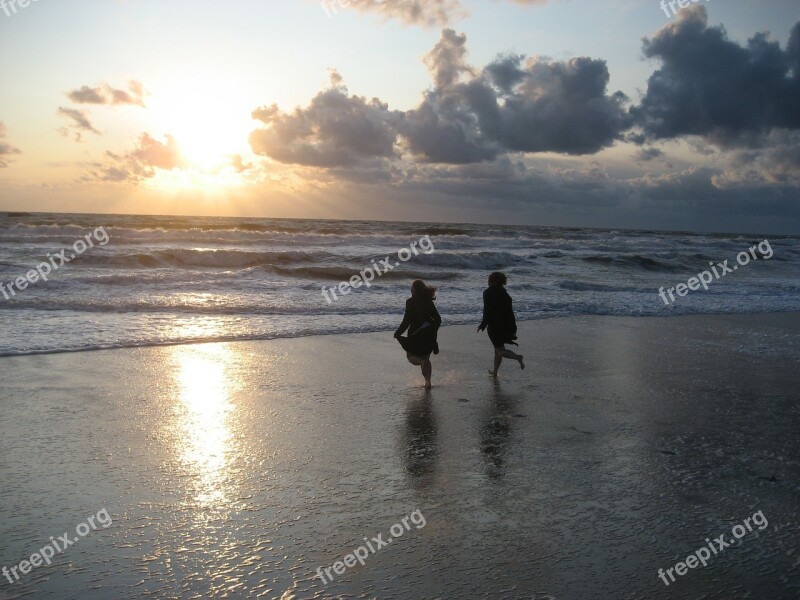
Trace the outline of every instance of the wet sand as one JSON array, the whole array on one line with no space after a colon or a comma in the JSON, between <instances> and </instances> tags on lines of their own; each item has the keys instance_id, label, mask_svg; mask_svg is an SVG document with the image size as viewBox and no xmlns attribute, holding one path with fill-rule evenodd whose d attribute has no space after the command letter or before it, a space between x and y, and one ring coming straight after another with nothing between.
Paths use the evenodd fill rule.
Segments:
<instances>
[{"instance_id":1,"label":"wet sand","mask_svg":"<svg viewBox=\"0 0 800 600\"><path fill-rule=\"evenodd\" d=\"M0 359L0 540L0 566L11 567L105 507L113 519L13 584L0 577L0 598L339 598L708 598L797 598L800 594L800 444L800 314L658 318L578 317L521 323L520 338L528 369L506 360L496 382L485 373L491 362L490 341L471 327L444 328L440 335L441 354L434 358L434 390L425 394L418 368L410 366L390 333L123 350ZM735 526L760 510L768 522L666 587L658 575ZM386 541L391 527L418 509L425 520L325 585L316 574L380 533Z\"/></svg>"}]
</instances>

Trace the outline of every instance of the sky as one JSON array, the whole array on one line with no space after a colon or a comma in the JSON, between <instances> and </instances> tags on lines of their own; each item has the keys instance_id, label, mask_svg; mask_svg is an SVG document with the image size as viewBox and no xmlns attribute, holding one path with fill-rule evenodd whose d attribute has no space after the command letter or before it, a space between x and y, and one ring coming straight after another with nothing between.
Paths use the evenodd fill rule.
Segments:
<instances>
[{"instance_id":1,"label":"sky","mask_svg":"<svg viewBox=\"0 0 800 600\"><path fill-rule=\"evenodd\" d=\"M231 0L0 0L0 210L461 222L760 233L800 233L800 1L780 0L655 0Z\"/></svg>"}]
</instances>

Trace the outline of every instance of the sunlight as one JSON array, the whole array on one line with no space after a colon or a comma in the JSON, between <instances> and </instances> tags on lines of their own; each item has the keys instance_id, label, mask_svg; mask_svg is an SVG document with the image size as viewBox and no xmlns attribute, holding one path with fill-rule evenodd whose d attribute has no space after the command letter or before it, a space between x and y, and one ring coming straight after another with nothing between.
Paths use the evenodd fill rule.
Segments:
<instances>
[{"instance_id":1,"label":"sunlight","mask_svg":"<svg viewBox=\"0 0 800 600\"><path fill-rule=\"evenodd\" d=\"M198 192L202 196L194 196L195 200L205 196L212 197L216 195L230 192L232 188L244 187L248 182L241 174L234 171L230 168L224 168L216 167L209 172L189 167L180 169L166 170L158 170L155 176L145 181L143 185L149 188L167 191L190 190ZM225 163L226 157L222 157L221 165Z\"/></svg>"},{"instance_id":2,"label":"sunlight","mask_svg":"<svg viewBox=\"0 0 800 600\"><path fill-rule=\"evenodd\" d=\"M254 127L250 115L252 108L244 103L234 82L205 77L180 77L154 90L149 101L149 109L162 132L175 137L189 166L207 171L218 170L230 162L230 156L235 154L250 155L248 136Z\"/></svg>"},{"instance_id":3,"label":"sunlight","mask_svg":"<svg viewBox=\"0 0 800 600\"><path fill-rule=\"evenodd\" d=\"M229 397L231 384L227 370L230 357L225 345L218 344L175 346L174 353L177 369L176 381L179 391L179 410L182 414L181 424L183 445L179 450L180 459L197 474L197 492L196 501L204 505L218 505L227 502L226 491L228 457L233 452L229 420L234 409Z\"/></svg>"}]
</instances>

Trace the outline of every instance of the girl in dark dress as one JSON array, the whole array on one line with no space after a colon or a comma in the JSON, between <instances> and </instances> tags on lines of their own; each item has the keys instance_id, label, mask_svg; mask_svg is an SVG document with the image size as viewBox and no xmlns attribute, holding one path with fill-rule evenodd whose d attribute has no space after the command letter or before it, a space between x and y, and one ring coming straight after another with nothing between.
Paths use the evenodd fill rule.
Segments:
<instances>
[{"instance_id":1,"label":"girl in dark dress","mask_svg":"<svg viewBox=\"0 0 800 600\"><path fill-rule=\"evenodd\" d=\"M431 380L432 366L430 360L431 351L438 354L437 333L442 321L440 316L434 304L436 288L427 286L422 280L417 280L412 283L411 289L412 297L408 299L406 303L404 319L394 335L406 352L410 363L420 367L425 381L425 389L431 389ZM408 329L409 333L408 338L401 335Z\"/></svg>"},{"instance_id":2,"label":"girl in dark dress","mask_svg":"<svg viewBox=\"0 0 800 600\"><path fill-rule=\"evenodd\" d=\"M478 328L479 333L488 327L488 335L495 349L494 362L494 369L489 371L492 376L497 377L497 373L504 357L513 359L519 362L521 369L525 368L523 357L505 348L505 344L519 345L515 342L517 329L511 298L504 287L507 282L505 274L501 272L493 272L488 279L489 287L483 292L484 308L482 321Z\"/></svg>"}]
</instances>

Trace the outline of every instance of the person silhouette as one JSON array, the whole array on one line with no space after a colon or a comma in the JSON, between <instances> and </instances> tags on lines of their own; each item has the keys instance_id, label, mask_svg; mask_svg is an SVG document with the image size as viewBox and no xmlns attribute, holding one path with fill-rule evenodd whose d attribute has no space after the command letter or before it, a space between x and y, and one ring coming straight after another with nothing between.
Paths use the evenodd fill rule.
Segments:
<instances>
[{"instance_id":1,"label":"person silhouette","mask_svg":"<svg viewBox=\"0 0 800 600\"><path fill-rule=\"evenodd\" d=\"M482 321L478 328L478 333L488 328L488 335L494 347L494 368L488 372L494 377L497 377L498 370L504 357L519 361L521 369L525 368L523 356L505 348L505 344L519 345L515 342L516 338L517 327L512 305L512 301L504 286L508 282L505 274L501 272L494 272L489 275L488 282L489 286L483 293L484 308Z\"/></svg>"},{"instance_id":2,"label":"person silhouette","mask_svg":"<svg viewBox=\"0 0 800 600\"><path fill-rule=\"evenodd\" d=\"M432 389L431 381L432 367L430 360L430 353L438 353L437 333L442 321L434 303L436 295L436 288L428 286L421 280L416 280L412 283L411 290L412 296L406 302L404 318L394 335L406 352L408 361L412 364L421 367L422 374L425 380L425 389ZM409 333L407 338L402 335L407 329Z\"/></svg>"}]
</instances>

